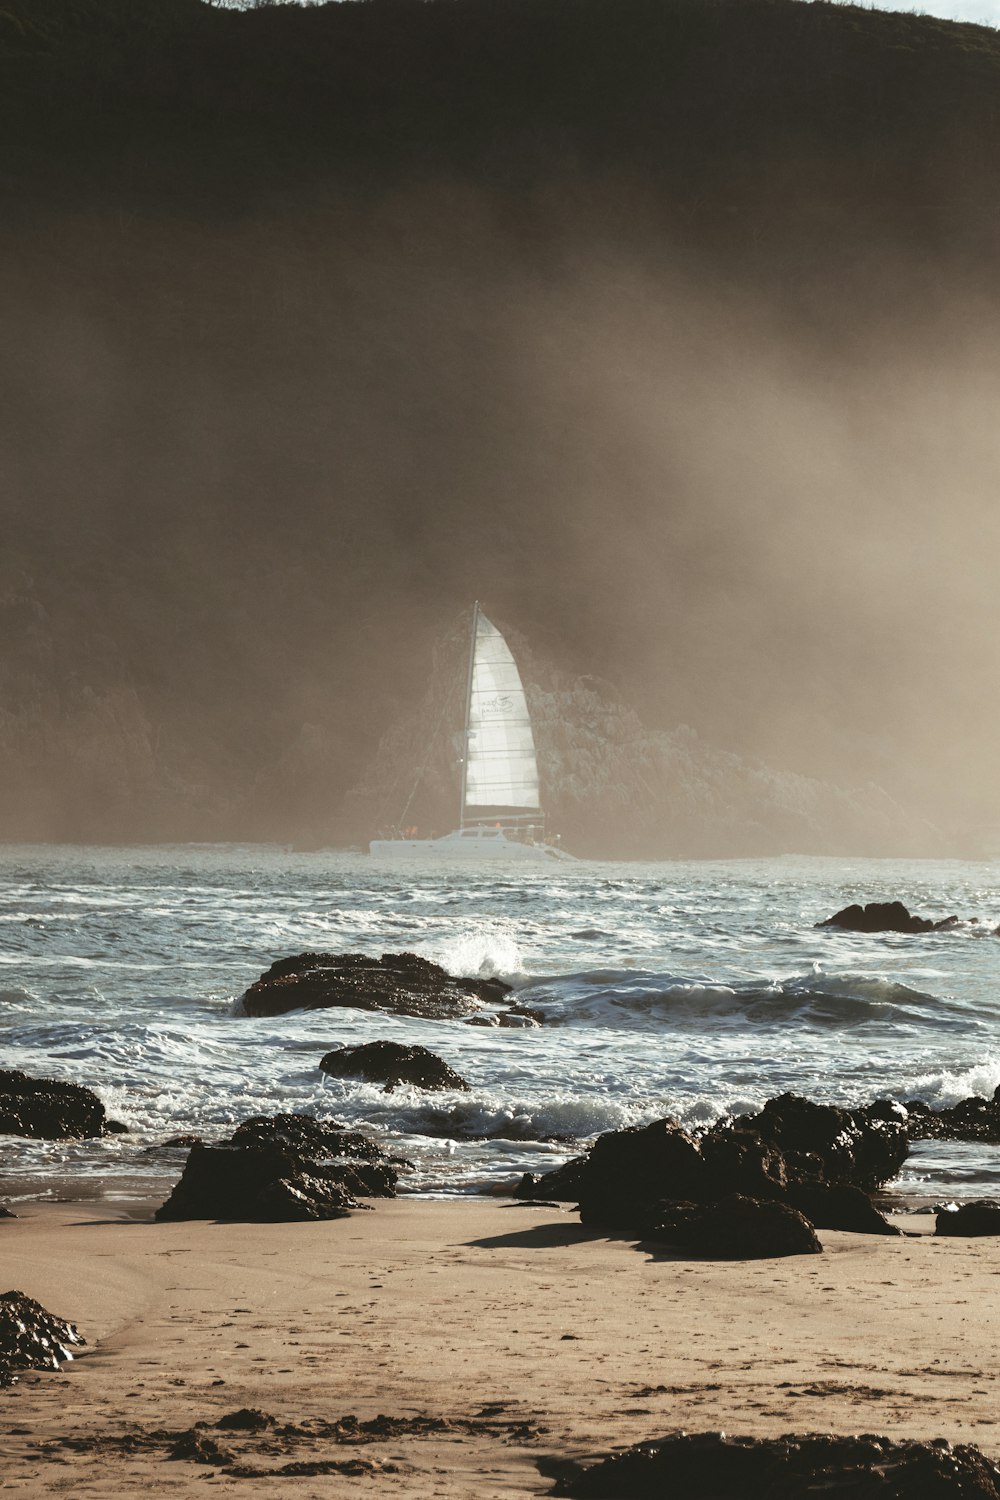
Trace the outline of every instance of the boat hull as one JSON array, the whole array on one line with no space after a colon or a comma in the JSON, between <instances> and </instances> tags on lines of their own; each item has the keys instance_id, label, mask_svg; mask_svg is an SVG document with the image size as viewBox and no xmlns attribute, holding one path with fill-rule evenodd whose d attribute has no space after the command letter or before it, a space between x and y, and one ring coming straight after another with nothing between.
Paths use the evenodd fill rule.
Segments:
<instances>
[{"instance_id":1,"label":"boat hull","mask_svg":"<svg viewBox=\"0 0 1000 1500\"><path fill-rule=\"evenodd\" d=\"M397 860L497 861L513 863L549 864L573 860L573 856L550 845L524 842L507 838L501 830L462 830L434 839L402 838L372 841L368 848L372 857Z\"/></svg>"}]
</instances>

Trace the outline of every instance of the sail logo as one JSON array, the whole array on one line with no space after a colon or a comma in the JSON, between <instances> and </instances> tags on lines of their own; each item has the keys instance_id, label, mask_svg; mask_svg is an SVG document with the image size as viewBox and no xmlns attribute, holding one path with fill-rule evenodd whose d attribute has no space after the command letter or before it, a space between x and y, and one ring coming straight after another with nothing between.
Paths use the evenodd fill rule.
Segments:
<instances>
[{"instance_id":1,"label":"sail logo","mask_svg":"<svg viewBox=\"0 0 1000 1500\"><path fill-rule=\"evenodd\" d=\"M499 693L490 698L484 699L480 705L480 710L483 716L500 716L511 713L514 706L514 701L511 695Z\"/></svg>"}]
</instances>

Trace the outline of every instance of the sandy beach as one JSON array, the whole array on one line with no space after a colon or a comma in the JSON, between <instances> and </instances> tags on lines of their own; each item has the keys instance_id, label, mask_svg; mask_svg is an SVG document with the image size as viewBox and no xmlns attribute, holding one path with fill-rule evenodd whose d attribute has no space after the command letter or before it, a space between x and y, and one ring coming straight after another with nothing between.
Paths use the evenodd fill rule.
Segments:
<instances>
[{"instance_id":1,"label":"sandy beach","mask_svg":"<svg viewBox=\"0 0 1000 1500\"><path fill-rule=\"evenodd\" d=\"M759 1435L812 1430L977 1442L990 1457L1000 1453L1000 1414L996 1366L1000 1249L995 1239L935 1240L931 1216L901 1219L915 1239L823 1233L824 1254L744 1263L698 1261L586 1232L568 1209L473 1201L402 1200L342 1220L316 1224L150 1223L150 1204L28 1204L0 1227L0 1286L21 1290L78 1325L88 1349L57 1373L32 1373L4 1394L3 1488L20 1495L133 1496L153 1483L178 1496L202 1494L205 1486L269 1494L268 1472L288 1496L352 1495L372 1488L403 1496L535 1496L551 1489L551 1465L682 1428ZM236 1463L208 1464L189 1438L186 1458L170 1455L195 1424ZM259 1431L219 1429L219 1420L243 1408L258 1408L277 1420ZM397 1420L372 1433L337 1424L348 1415L365 1422L381 1414Z\"/></svg>"}]
</instances>

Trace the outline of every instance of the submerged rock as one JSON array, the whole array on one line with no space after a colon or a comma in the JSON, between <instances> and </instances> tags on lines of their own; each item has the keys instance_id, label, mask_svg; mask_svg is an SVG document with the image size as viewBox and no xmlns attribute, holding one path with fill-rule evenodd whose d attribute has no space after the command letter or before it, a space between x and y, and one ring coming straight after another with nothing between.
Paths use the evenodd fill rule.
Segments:
<instances>
[{"instance_id":1,"label":"submerged rock","mask_svg":"<svg viewBox=\"0 0 1000 1500\"><path fill-rule=\"evenodd\" d=\"M403 1084L429 1091L455 1090L468 1091L470 1086L455 1070L429 1050L419 1045L407 1046L390 1041L378 1040L364 1045L338 1048L327 1053L320 1061L319 1068L333 1077L359 1077L370 1082L384 1083L386 1093Z\"/></svg>"},{"instance_id":2,"label":"submerged rock","mask_svg":"<svg viewBox=\"0 0 1000 1500\"><path fill-rule=\"evenodd\" d=\"M965 1203L955 1208L943 1209L937 1213L935 1233L939 1236L1000 1236L1000 1203L990 1198Z\"/></svg>"},{"instance_id":3,"label":"submerged rock","mask_svg":"<svg viewBox=\"0 0 1000 1500\"><path fill-rule=\"evenodd\" d=\"M863 905L853 904L814 925L819 928L834 927L848 931L867 933L889 932L915 934L931 931L951 930L960 925L960 920L955 914L939 920L922 918L910 913L901 901L882 902Z\"/></svg>"},{"instance_id":4,"label":"submerged rock","mask_svg":"<svg viewBox=\"0 0 1000 1500\"><path fill-rule=\"evenodd\" d=\"M123 1132L127 1128L118 1122L108 1120L103 1103L91 1090L81 1085L56 1079L36 1078L16 1070L0 1070L0 1133L39 1139L82 1139Z\"/></svg>"},{"instance_id":5,"label":"submerged rock","mask_svg":"<svg viewBox=\"0 0 1000 1500\"><path fill-rule=\"evenodd\" d=\"M953 1446L942 1438L928 1442L898 1441L871 1435L842 1437L823 1434L789 1435L772 1439L733 1437L714 1432L698 1434L679 1433L642 1443L562 1478L551 1493L588 1500L656 1500L666 1496L683 1496L687 1500L740 1500L769 1495L785 1500L815 1500L819 1494L831 1500L1000 1500L1000 1470L974 1445Z\"/></svg>"},{"instance_id":6,"label":"submerged rock","mask_svg":"<svg viewBox=\"0 0 1000 1500\"><path fill-rule=\"evenodd\" d=\"M310 952L277 961L240 999L247 1016L274 1016L298 1009L348 1007L435 1019L462 1019L482 1010L485 1006L499 1006L512 987L495 978L455 978L437 964L411 953L384 954L380 959L360 954L336 954Z\"/></svg>"},{"instance_id":7,"label":"submerged rock","mask_svg":"<svg viewBox=\"0 0 1000 1500\"><path fill-rule=\"evenodd\" d=\"M155 1216L158 1220L219 1219L265 1222L320 1220L343 1217L362 1205L357 1198L395 1196L399 1162L385 1155L376 1144L360 1134L307 1116L287 1114L249 1119L236 1129L228 1144L192 1146L181 1178Z\"/></svg>"},{"instance_id":8,"label":"submerged rock","mask_svg":"<svg viewBox=\"0 0 1000 1500\"><path fill-rule=\"evenodd\" d=\"M49 1313L42 1305L18 1291L12 1290L0 1295L0 1388L15 1383L19 1372L29 1369L57 1369L61 1363L72 1358L72 1348L86 1344L74 1325Z\"/></svg>"}]
</instances>

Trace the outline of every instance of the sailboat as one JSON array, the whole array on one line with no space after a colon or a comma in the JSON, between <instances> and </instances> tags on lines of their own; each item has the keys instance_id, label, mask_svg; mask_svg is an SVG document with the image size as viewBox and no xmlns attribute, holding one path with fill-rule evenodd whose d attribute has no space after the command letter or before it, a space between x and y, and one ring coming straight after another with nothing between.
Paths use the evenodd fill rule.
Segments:
<instances>
[{"instance_id":1,"label":"sailboat","mask_svg":"<svg viewBox=\"0 0 1000 1500\"><path fill-rule=\"evenodd\" d=\"M526 696L517 665L503 636L482 611L477 600L473 613L466 690L464 735L462 741L459 827L444 836L433 838L400 837L373 840L369 846L372 857L462 860L477 859L542 862L573 859L565 851L544 842L544 820L541 808L536 751Z\"/></svg>"}]
</instances>

